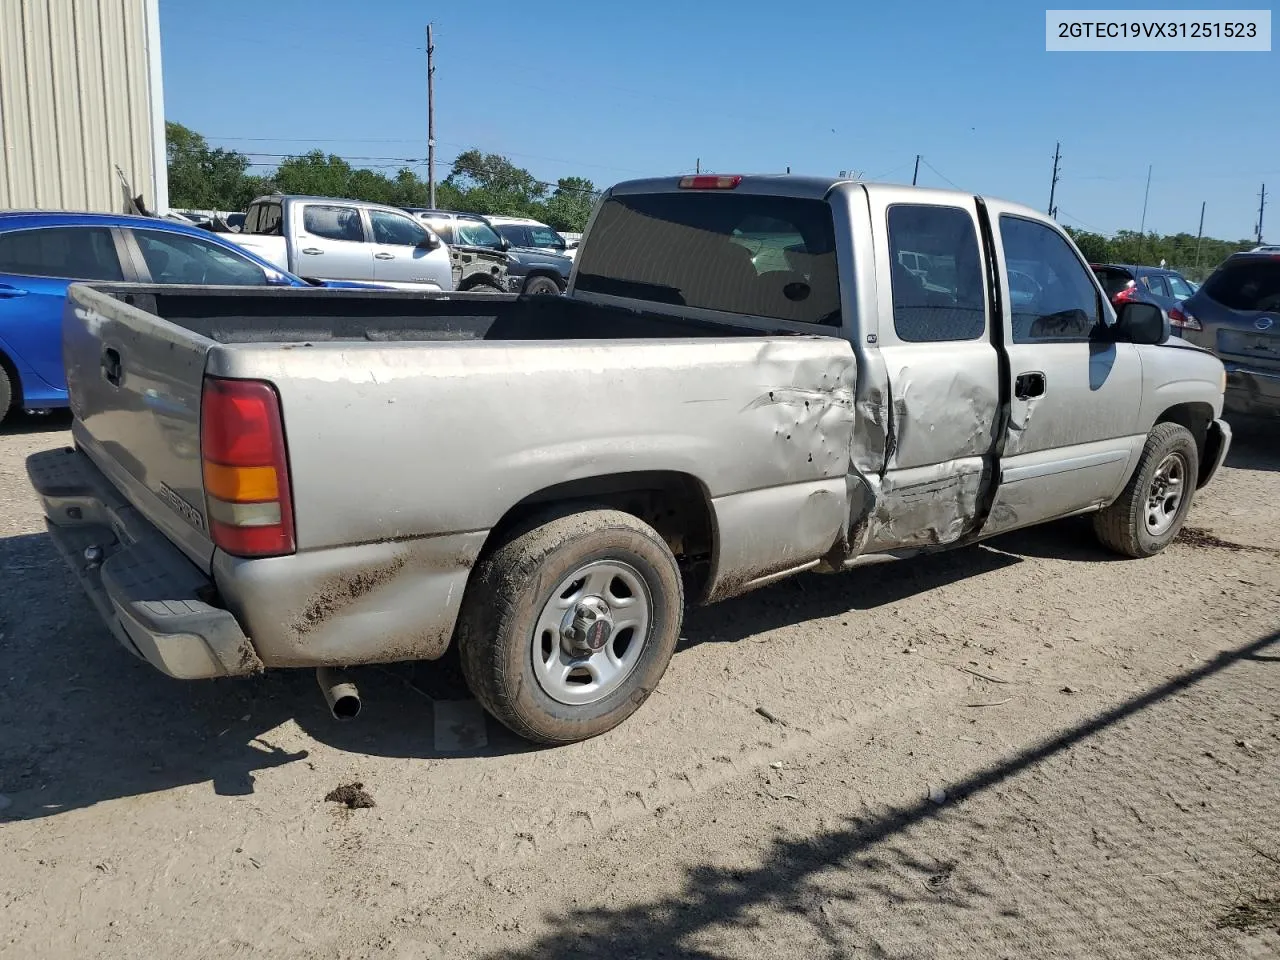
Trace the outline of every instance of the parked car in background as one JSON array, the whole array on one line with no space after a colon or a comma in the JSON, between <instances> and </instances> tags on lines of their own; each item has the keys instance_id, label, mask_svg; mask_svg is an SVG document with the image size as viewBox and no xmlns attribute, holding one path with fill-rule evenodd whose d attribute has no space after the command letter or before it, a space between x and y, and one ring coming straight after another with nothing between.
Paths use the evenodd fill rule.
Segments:
<instances>
[{"instance_id":1,"label":"parked car in background","mask_svg":"<svg viewBox=\"0 0 1280 960\"><path fill-rule=\"evenodd\" d=\"M447 212L427 208L405 207L406 211L427 223L428 227L440 237L450 251L455 289L461 291L481 291L508 292L510 287L510 263L505 246L492 246L492 230L479 218L462 220L452 219Z\"/></svg>"},{"instance_id":2,"label":"parked car in background","mask_svg":"<svg viewBox=\"0 0 1280 960\"><path fill-rule=\"evenodd\" d=\"M28 212L0 212L0 421L14 409L53 409L68 405L61 347L61 318L67 287L75 280L214 285L310 287L316 285L282 270L219 236L178 220L108 214ZM324 286L375 286L371 284L328 284Z\"/></svg>"},{"instance_id":3,"label":"parked car in background","mask_svg":"<svg viewBox=\"0 0 1280 960\"><path fill-rule=\"evenodd\" d=\"M499 235L487 218L475 214L416 208L413 213L422 219L454 249L479 255L504 253L507 261L507 291L528 294L560 294L567 286L573 262L570 258L542 250L516 247Z\"/></svg>"},{"instance_id":4,"label":"parked car in background","mask_svg":"<svg viewBox=\"0 0 1280 960\"><path fill-rule=\"evenodd\" d=\"M452 259L435 234L399 208L353 200L276 194L258 198L249 206L241 232L234 234L234 242L284 269L303 277L366 281L396 288L454 290Z\"/></svg>"},{"instance_id":5,"label":"parked car in background","mask_svg":"<svg viewBox=\"0 0 1280 960\"><path fill-rule=\"evenodd\" d=\"M1172 326L1184 339L1212 350L1223 362L1227 372L1226 409L1231 412L1271 417L1280 416L1280 253L1237 253L1224 260L1190 299L1168 312Z\"/></svg>"},{"instance_id":6,"label":"parked car in background","mask_svg":"<svg viewBox=\"0 0 1280 960\"><path fill-rule=\"evenodd\" d=\"M539 250L573 258L576 252L576 243L571 244L563 236L548 225L532 219L497 216L489 216L485 218L496 232L510 243L512 248Z\"/></svg>"},{"instance_id":7,"label":"parked car in background","mask_svg":"<svg viewBox=\"0 0 1280 960\"><path fill-rule=\"evenodd\" d=\"M1167 311L1178 305L1194 293L1194 288L1179 272L1165 268L1118 264L1091 264L1092 269L1115 307L1130 301L1157 304Z\"/></svg>"}]
</instances>

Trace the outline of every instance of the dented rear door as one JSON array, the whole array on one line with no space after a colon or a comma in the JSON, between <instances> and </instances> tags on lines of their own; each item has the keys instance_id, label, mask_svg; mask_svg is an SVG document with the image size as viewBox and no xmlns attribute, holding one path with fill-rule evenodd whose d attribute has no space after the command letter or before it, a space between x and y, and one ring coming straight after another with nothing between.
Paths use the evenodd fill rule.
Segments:
<instances>
[{"instance_id":1,"label":"dented rear door","mask_svg":"<svg viewBox=\"0 0 1280 960\"><path fill-rule=\"evenodd\" d=\"M1000 367L990 307L989 285L975 200L913 191L877 189L869 194L872 230L879 238L875 249L879 327L878 340L890 387L890 436L881 484L882 501L872 523L866 552L953 543L976 529L994 481L1000 394Z\"/></svg>"}]
</instances>

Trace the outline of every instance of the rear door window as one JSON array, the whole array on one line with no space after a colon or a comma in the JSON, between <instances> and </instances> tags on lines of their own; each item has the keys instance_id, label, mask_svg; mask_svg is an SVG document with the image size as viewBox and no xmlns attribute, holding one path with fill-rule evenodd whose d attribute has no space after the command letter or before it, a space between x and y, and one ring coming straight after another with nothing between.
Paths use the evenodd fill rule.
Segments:
<instances>
[{"instance_id":1,"label":"rear door window","mask_svg":"<svg viewBox=\"0 0 1280 960\"><path fill-rule=\"evenodd\" d=\"M85 280L119 281L124 279L121 266L110 230L104 227L84 226L53 227L0 233L0 273Z\"/></svg>"},{"instance_id":2,"label":"rear door window","mask_svg":"<svg viewBox=\"0 0 1280 960\"><path fill-rule=\"evenodd\" d=\"M1173 297L1181 300L1191 297L1194 291L1182 276L1175 274L1170 274L1165 277L1171 291Z\"/></svg>"},{"instance_id":3,"label":"rear door window","mask_svg":"<svg viewBox=\"0 0 1280 960\"><path fill-rule=\"evenodd\" d=\"M894 325L900 339L911 342L967 341L981 337L986 329L986 304L976 226L970 214L961 208L929 205L899 204L891 206L887 212Z\"/></svg>"},{"instance_id":4,"label":"rear door window","mask_svg":"<svg viewBox=\"0 0 1280 960\"><path fill-rule=\"evenodd\" d=\"M529 226L527 230L530 238L530 245L543 248L563 249L566 243L561 236L549 227L541 226Z\"/></svg>"},{"instance_id":5,"label":"rear door window","mask_svg":"<svg viewBox=\"0 0 1280 960\"><path fill-rule=\"evenodd\" d=\"M1280 311L1280 260L1273 257L1257 257L1224 263L1204 284L1203 292L1213 300L1230 309L1247 312L1268 311Z\"/></svg>"},{"instance_id":6,"label":"rear door window","mask_svg":"<svg viewBox=\"0 0 1280 960\"><path fill-rule=\"evenodd\" d=\"M307 204L304 208L303 226L305 231L311 235L333 240L339 240L353 242L363 242L365 238L359 208L339 205Z\"/></svg>"},{"instance_id":7,"label":"rear door window","mask_svg":"<svg viewBox=\"0 0 1280 960\"><path fill-rule=\"evenodd\" d=\"M822 200L716 192L682 192L615 196L603 202L593 226L591 243L580 248L577 287L581 291L781 320L838 326L842 320L833 221L830 206Z\"/></svg>"},{"instance_id":8,"label":"rear door window","mask_svg":"<svg viewBox=\"0 0 1280 960\"><path fill-rule=\"evenodd\" d=\"M1163 276L1159 275L1148 275L1143 279L1147 287L1153 294L1162 297L1169 297L1170 293Z\"/></svg>"}]
</instances>

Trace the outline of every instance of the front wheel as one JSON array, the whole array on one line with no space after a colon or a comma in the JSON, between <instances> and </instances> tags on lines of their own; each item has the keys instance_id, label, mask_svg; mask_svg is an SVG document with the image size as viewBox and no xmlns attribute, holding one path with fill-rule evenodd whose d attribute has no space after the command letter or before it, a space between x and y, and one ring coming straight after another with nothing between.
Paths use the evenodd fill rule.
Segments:
<instances>
[{"instance_id":1,"label":"front wheel","mask_svg":"<svg viewBox=\"0 0 1280 960\"><path fill-rule=\"evenodd\" d=\"M527 281L524 287L523 293L530 295L558 295L560 292L560 287L554 280L549 277L543 276L535 276Z\"/></svg>"},{"instance_id":2,"label":"front wheel","mask_svg":"<svg viewBox=\"0 0 1280 960\"><path fill-rule=\"evenodd\" d=\"M524 528L476 566L457 628L463 673L474 695L491 714L523 738L546 744L563 744L587 739L612 729L636 711L656 687L674 652L682 619L683 598L681 574L668 546L651 527L629 514L607 509L586 509Z\"/></svg>"},{"instance_id":3,"label":"front wheel","mask_svg":"<svg viewBox=\"0 0 1280 960\"><path fill-rule=\"evenodd\" d=\"M1157 425L1149 435L1137 467L1120 497L1112 504L1093 516L1095 533L1104 545L1121 554L1137 558L1150 557L1162 551L1180 532L1190 507L1199 469L1197 444L1190 430L1178 424L1164 423Z\"/></svg>"}]
</instances>

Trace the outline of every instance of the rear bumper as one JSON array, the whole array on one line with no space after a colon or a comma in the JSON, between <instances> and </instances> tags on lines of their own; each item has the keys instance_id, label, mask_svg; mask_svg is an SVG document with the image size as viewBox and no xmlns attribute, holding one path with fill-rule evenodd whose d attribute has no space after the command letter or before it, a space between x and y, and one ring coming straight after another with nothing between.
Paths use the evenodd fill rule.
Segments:
<instances>
[{"instance_id":1,"label":"rear bumper","mask_svg":"<svg viewBox=\"0 0 1280 960\"><path fill-rule=\"evenodd\" d=\"M193 679L252 674L262 671L264 665L233 614L205 601L215 595L211 581L119 494L83 453L65 448L36 454L27 459L28 476L41 500L52 539L114 635L129 650L172 678Z\"/></svg>"},{"instance_id":2,"label":"rear bumper","mask_svg":"<svg viewBox=\"0 0 1280 960\"><path fill-rule=\"evenodd\" d=\"M1227 377L1227 385L1224 400L1224 407L1227 411L1257 416L1280 416L1280 372L1261 370L1237 363L1224 361Z\"/></svg>"}]
</instances>

